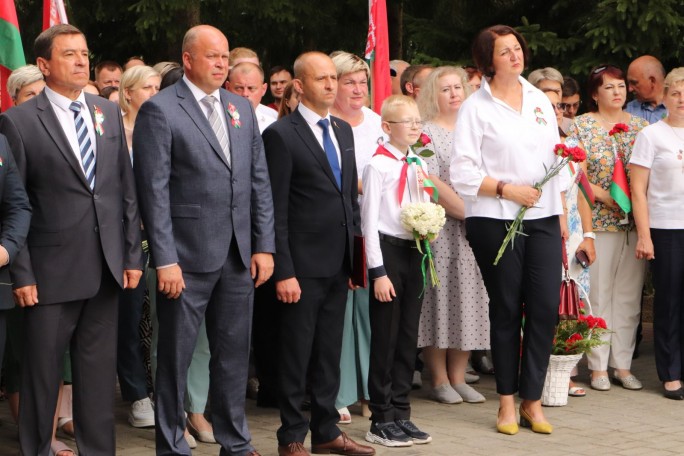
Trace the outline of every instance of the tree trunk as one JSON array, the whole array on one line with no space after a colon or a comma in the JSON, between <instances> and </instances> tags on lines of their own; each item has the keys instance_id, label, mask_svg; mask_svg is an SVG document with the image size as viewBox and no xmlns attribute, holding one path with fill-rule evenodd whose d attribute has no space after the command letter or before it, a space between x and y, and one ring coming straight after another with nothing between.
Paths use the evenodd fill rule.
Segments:
<instances>
[{"instance_id":1,"label":"tree trunk","mask_svg":"<svg viewBox=\"0 0 684 456\"><path fill-rule=\"evenodd\" d=\"M388 22L389 50L390 60L403 59L403 48L402 44L403 30L402 15L403 17L403 0L390 0L387 5Z\"/></svg>"}]
</instances>

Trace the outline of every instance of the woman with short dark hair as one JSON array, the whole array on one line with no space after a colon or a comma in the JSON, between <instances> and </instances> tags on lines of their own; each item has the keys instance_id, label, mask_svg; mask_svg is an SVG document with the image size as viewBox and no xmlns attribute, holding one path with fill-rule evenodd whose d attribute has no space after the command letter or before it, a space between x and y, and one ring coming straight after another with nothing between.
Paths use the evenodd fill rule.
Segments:
<instances>
[{"instance_id":1,"label":"woman with short dark hair","mask_svg":"<svg viewBox=\"0 0 684 456\"><path fill-rule=\"evenodd\" d=\"M554 146L560 142L555 114L549 98L520 76L530 58L524 38L511 27L499 25L481 31L473 46L473 59L484 76L481 88L468 98L460 108L454 139L454 153L451 165L451 183L465 202L466 232L490 298L489 309L491 346L500 405L497 423L498 432L511 435L518 432L514 395L518 391L522 401L520 407L520 423L539 433L552 433L552 426L545 420L540 401L558 315L561 255L561 217L563 213L561 190L567 187L559 176L551 179L540 193L534 186L555 162ZM530 208L525 214L523 232L505 251L498 265L493 264L510 224L522 206ZM523 302L525 315L524 335L521 343L520 333L523 319Z\"/></svg>"}]
</instances>

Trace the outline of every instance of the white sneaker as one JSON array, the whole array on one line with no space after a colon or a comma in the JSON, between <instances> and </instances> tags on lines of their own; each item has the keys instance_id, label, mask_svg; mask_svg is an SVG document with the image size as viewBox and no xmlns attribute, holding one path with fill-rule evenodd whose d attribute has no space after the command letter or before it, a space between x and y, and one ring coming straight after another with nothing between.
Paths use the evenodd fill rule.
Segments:
<instances>
[{"instance_id":1,"label":"white sneaker","mask_svg":"<svg viewBox=\"0 0 684 456\"><path fill-rule=\"evenodd\" d=\"M136 428L151 427L155 426L154 410L152 402L148 397L140 400L133 402L128 417L128 421L131 426Z\"/></svg>"}]
</instances>

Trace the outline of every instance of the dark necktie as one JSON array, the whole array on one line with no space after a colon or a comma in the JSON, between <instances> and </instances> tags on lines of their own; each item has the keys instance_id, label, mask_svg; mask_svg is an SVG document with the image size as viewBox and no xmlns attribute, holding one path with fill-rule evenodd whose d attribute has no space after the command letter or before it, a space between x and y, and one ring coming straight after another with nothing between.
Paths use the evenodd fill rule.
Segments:
<instances>
[{"instance_id":1,"label":"dark necktie","mask_svg":"<svg viewBox=\"0 0 684 456\"><path fill-rule=\"evenodd\" d=\"M95 180L95 166L96 160L95 155L85 122L81 113L81 105L77 102L72 102L69 108L74 114L76 132L79 145L81 160L87 182L91 190L94 190Z\"/></svg>"},{"instance_id":2,"label":"dark necktie","mask_svg":"<svg viewBox=\"0 0 684 456\"><path fill-rule=\"evenodd\" d=\"M341 171L336 149L330 135L329 128L329 120L325 118L318 121L317 124L322 128L323 134L323 147L330 165L332 169L338 188L341 189Z\"/></svg>"}]
</instances>

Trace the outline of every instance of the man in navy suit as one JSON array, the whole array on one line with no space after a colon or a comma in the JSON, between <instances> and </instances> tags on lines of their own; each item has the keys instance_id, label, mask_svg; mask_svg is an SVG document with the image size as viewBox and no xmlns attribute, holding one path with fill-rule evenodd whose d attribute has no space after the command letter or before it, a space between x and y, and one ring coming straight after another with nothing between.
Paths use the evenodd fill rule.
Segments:
<instances>
[{"instance_id":1,"label":"man in navy suit","mask_svg":"<svg viewBox=\"0 0 684 456\"><path fill-rule=\"evenodd\" d=\"M106 455L115 454L114 407L116 376L116 350L119 292L121 288L135 288L142 274L142 255L136 191L119 107L107 100L83 92L89 76L89 53L85 37L77 28L64 24L43 31L33 43L37 64L46 79L46 87L38 96L0 115L0 132L6 135L26 189L33 212L26 244L10 267L16 303L25 308L24 323L24 355L19 416L19 435L22 454L45 456L49 454L64 353L69 344L72 361L75 433L80 454Z\"/></svg>"},{"instance_id":2,"label":"man in navy suit","mask_svg":"<svg viewBox=\"0 0 684 456\"><path fill-rule=\"evenodd\" d=\"M159 320L158 360L156 378L156 438L158 455L191 454L183 433L186 424L183 408L188 370L201 321L205 319L211 353L210 370L211 413L215 439L222 446L221 455L255 455L244 412L254 288L267 280L272 275L275 249L271 192L262 142L254 112L248 100L220 89L228 73L228 40L217 28L203 25L190 29L184 38L182 59L185 73L183 78L143 104L137 119L134 135L135 173L142 215L158 280L157 312Z\"/></svg>"},{"instance_id":3,"label":"man in navy suit","mask_svg":"<svg viewBox=\"0 0 684 456\"><path fill-rule=\"evenodd\" d=\"M282 424L277 433L279 456L304 456L309 454L302 445L310 426L313 453L330 453L352 455L372 455L376 451L351 440L335 426L340 417L334 405L339 387L341 343L348 283L352 272L354 234L360 234L359 206L357 201L358 181L355 162L353 133L349 124L328 114L337 94L337 74L335 65L329 57L319 52L309 52L298 57L294 65L294 85L301 98L298 109L270 126L263 134L274 199L276 244L274 280L277 298L284 303L281 318L279 381L279 400ZM311 422L299 411L305 395L308 369L311 391Z\"/></svg>"}]
</instances>

